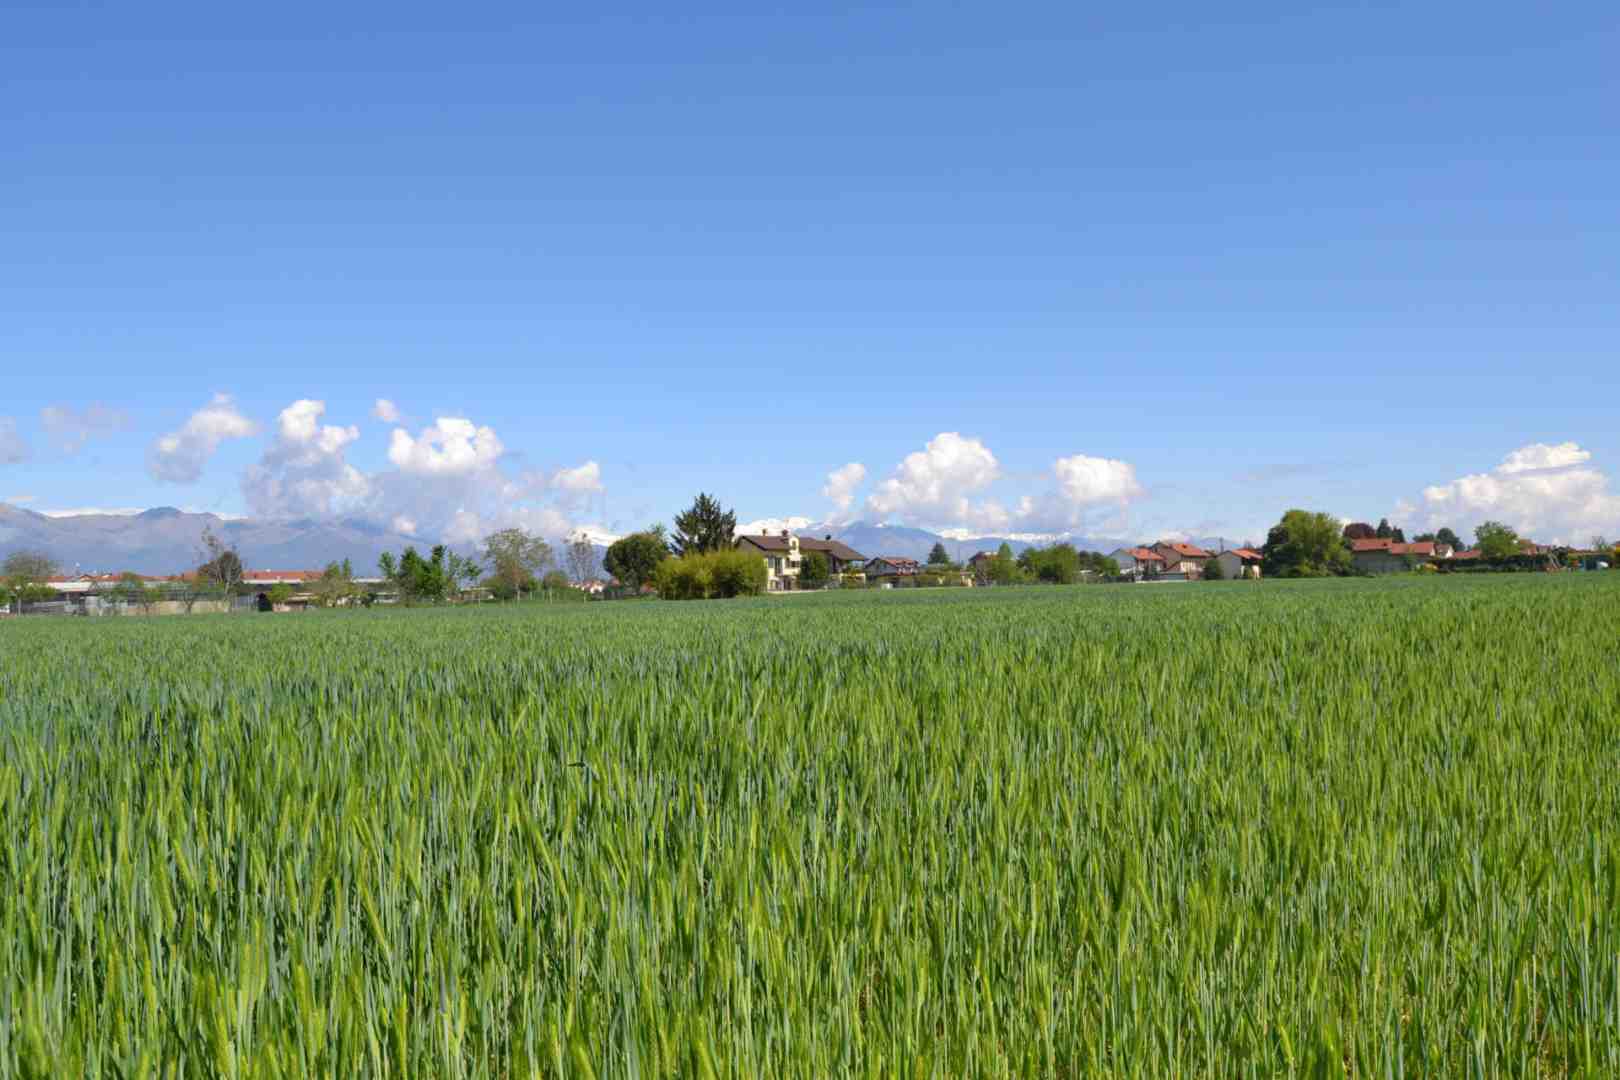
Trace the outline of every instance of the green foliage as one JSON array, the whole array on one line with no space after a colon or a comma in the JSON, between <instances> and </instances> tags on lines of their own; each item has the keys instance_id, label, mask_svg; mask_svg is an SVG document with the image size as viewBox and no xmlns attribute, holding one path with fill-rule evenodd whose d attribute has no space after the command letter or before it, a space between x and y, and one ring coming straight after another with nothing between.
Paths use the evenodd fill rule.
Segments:
<instances>
[{"instance_id":1,"label":"green foliage","mask_svg":"<svg viewBox=\"0 0 1620 1080\"><path fill-rule=\"evenodd\" d=\"M807 589L818 589L824 587L830 578L830 566L824 553L812 551L804 554L801 558L800 569L798 577L800 586Z\"/></svg>"},{"instance_id":2,"label":"green foliage","mask_svg":"<svg viewBox=\"0 0 1620 1080\"><path fill-rule=\"evenodd\" d=\"M1226 576L1225 572L1218 558L1210 558L1203 563L1203 579L1209 581L1217 581L1224 580Z\"/></svg>"},{"instance_id":3,"label":"green foliage","mask_svg":"<svg viewBox=\"0 0 1620 1080\"><path fill-rule=\"evenodd\" d=\"M11 591L20 593L30 586L45 586L49 579L58 573L58 566L54 559L44 552L33 550L22 550L8 555L0 566L0 577Z\"/></svg>"},{"instance_id":4,"label":"green foliage","mask_svg":"<svg viewBox=\"0 0 1620 1080\"><path fill-rule=\"evenodd\" d=\"M1487 521L1479 525L1475 531L1477 546L1483 558L1492 561L1506 560L1518 556L1521 552L1519 536L1516 532L1501 522Z\"/></svg>"},{"instance_id":5,"label":"green foliage","mask_svg":"<svg viewBox=\"0 0 1620 1080\"><path fill-rule=\"evenodd\" d=\"M407 547L396 561L385 553L379 560L379 567L408 602L436 602L446 600L479 577L483 570L472 560L454 553L443 545L435 545L428 558L423 558L414 547Z\"/></svg>"},{"instance_id":6,"label":"green foliage","mask_svg":"<svg viewBox=\"0 0 1620 1080\"><path fill-rule=\"evenodd\" d=\"M244 574L243 562L237 549L213 531L210 526L205 526L201 540L203 560L197 568L197 576L199 584L211 587L210 592L220 595L230 595L241 585Z\"/></svg>"},{"instance_id":7,"label":"green foliage","mask_svg":"<svg viewBox=\"0 0 1620 1080\"><path fill-rule=\"evenodd\" d=\"M1060 542L1045 548L1027 548L1018 556L1017 565L1026 578L1054 584L1072 584L1079 580L1082 568L1081 554L1069 543Z\"/></svg>"},{"instance_id":8,"label":"green foliage","mask_svg":"<svg viewBox=\"0 0 1620 1080\"><path fill-rule=\"evenodd\" d=\"M1447 545L1458 551L1464 550L1466 546L1458 535L1448 527L1441 527L1435 534L1433 538L1434 542Z\"/></svg>"},{"instance_id":9,"label":"green foliage","mask_svg":"<svg viewBox=\"0 0 1620 1080\"><path fill-rule=\"evenodd\" d=\"M1350 574L1351 570L1349 553L1338 521L1330 515L1296 509L1287 511L1278 524L1271 529L1263 549L1263 573L1269 577L1315 577Z\"/></svg>"},{"instance_id":10,"label":"green foliage","mask_svg":"<svg viewBox=\"0 0 1620 1080\"><path fill-rule=\"evenodd\" d=\"M734 512L724 510L715 497L699 492L690 508L674 518L675 530L668 546L675 555L704 554L732 548L735 538L736 516Z\"/></svg>"},{"instance_id":11,"label":"green foliage","mask_svg":"<svg viewBox=\"0 0 1620 1080\"><path fill-rule=\"evenodd\" d=\"M1003 541L984 574L990 583L1000 585L1009 585L1021 583L1026 577L1026 573L1014 557L1010 545Z\"/></svg>"},{"instance_id":12,"label":"green foliage","mask_svg":"<svg viewBox=\"0 0 1620 1080\"><path fill-rule=\"evenodd\" d=\"M934 566L945 566L951 563L950 556L942 542L936 542L932 547L927 560L928 564Z\"/></svg>"},{"instance_id":13,"label":"green foliage","mask_svg":"<svg viewBox=\"0 0 1620 1080\"><path fill-rule=\"evenodd\" d=\"M735 550L722 550L699 555L690 555L665 560L658 565L653 580L661 598L672 600L723 598L758 595L766 588L768 577L763 559L759 556Z\"/></svg>"},{"instance_id":14,"label":"green foliage","mask_svg":"<svg viewBox=\"0 0 1620 1080\"><path fill-rule=\"evenodd\" d=\"M150 611L157 601L163 597L159 589L149 586L141 576L132 572L123 572L112 590L113 597L125 604Z\"/></svg>"},{"instance_id":15,"label":"green foliage","mask_svg":"<svg viewBox=\"0 0 1620 1080\"><path fill-rule=\"evenodd\" d=\"M1620 574L1279 582L1257 589L1081 589L864 591L730 604L497 605L253 619L17 620L0 627L0 1076L741 1076L1396 1077L1620 1075L1617 883L1614 625Z\"/></svg>"},{"instance_id":16,"label":"green foliage","mask_svg":"<svg viewBox=\"0 0 1620 1080\"><path fill-rule=\"evenodd\" d=\"M623 537L608 547L603 562L605 571L636 591L652 580L659 565L670 557L669 549L665 542L661 525Z\"/></svg>"},{"instance_id":17,"label":"green foliage","mask_svg":"<svg viewBox=\"0 0 1620 1080\"><path fill-rule=\"evenodd\" d=\"M291 586L285 583L279 583L267 589L266 598L272 605L283 605L289 602L294 595Z\"/></svg>"},{"instance_id":18,"label":"green foliage","mask_svg":"<svg viewBox=\"0 0 1620 1080\"><path fill-rule=\"evenodd\" d=\"M490 588L498 596L508 597L534 589L536 580L553 564L553 553L550 545L543 539L518 528L507 528L485 538L484 557L490 568Z\"/></svg>"}]
</instances>

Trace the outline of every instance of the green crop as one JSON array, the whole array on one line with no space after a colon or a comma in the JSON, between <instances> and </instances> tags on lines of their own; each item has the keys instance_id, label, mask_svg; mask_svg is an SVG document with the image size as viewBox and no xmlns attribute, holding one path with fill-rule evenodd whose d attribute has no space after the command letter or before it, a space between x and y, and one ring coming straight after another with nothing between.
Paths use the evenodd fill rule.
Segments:
<instances>
[{"instance_id":1,"label":"green crop","mask_svg":"<svg viewBox=\"0 0 1620 1080\"><path fill-rule=\"evenodd\" d=\"M869 593L685 604L637 603L126 620L10 620L0 632L0 1075L57 1076L1377 1076L1620 1076L1620 573L1446 579Z\"/></svg>"}]
</instances>

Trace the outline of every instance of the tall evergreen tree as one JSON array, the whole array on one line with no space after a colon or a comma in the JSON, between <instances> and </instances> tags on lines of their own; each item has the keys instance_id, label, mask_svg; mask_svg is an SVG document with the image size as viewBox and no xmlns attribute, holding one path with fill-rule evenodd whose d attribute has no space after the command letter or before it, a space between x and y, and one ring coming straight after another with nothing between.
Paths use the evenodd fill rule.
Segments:
<instances>
[{"instance_id":1,"label":"tall evergreen tree","mask_svg":"<svg viewBox=\"0 0 1620 1080\"><path fill-rule=\"evenodd\" d=\"M733 546L736 523L736 513L724 509L717 499L705 493L699 493L690 508L674 518L675 531L670 540L670 548L676 555L701 554L728 549Z\"/></svg>"},{"instance_id":2,"label":"tall evergreen tree","mask_svg":"<svg viewBox=\"0 0 1620 1080\"><path fill-rule=\"evenodd\" d=\"M947 565L950 561L949 555L942 542L936 542L933 546L928 557L928 564L933 565Z\"/></svg>"}]
</instances>

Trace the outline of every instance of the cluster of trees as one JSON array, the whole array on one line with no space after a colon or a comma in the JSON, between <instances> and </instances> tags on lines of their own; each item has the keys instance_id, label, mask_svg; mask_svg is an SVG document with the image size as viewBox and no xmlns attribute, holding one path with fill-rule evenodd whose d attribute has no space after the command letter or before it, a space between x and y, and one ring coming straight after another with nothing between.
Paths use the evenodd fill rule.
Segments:
<instances>
[{"instance_id":1,"label":"cluster of trees","mask_svg":"<svg viewBox=\"0 0 1620 1080\"><path fill-rule=\"evenodd\" d=\"M1375 528L1362 523L1352 523L1341 528L1331 515L1296 509L1288 511L1270 531L1263 549L1263 571L1269 577L1306 577L1346 575L1354 572L1351 556L1351 540L1367 538L1390 539L1398 543L1405 542L1403 531L1384 520ZM1501 521L1483 521L1475 530L1475 547L1484 561L1501 564L1523 557L1522 540L1516 531ZM1461 551L1465 545L1453 530L1448 527L1416 536L1416 542L1432 541ZM1605 550L1606 540L1596 536L1593 541L1596 550Z\"/></svg>"},{"instance_id":2,"label":"cluster of trees","mask_svg":"<svg viewBox=\"0 0 1620 1080\"><path fill-rule=\"evenodd\" d=\"M8 605L13 602L31 603L54 598L54 594L48 586L49 579L58 573L56 562L48 555L38 551L18 551L8 556L0 566L0 604Z\"/></svg>"},{"instance_id":3,"label":"cluster of trees","mask_svg":"<svg viewBox=\"0 0 1620 1080\"><path fill-rule=\"evenodd\" d=\"M687 510L675 516L675 533L667 535L661 523L619 539L606 550L603 569L636 592L651 583L664 598L693 599L754 594L765 589L766 574L761 559L734 551L736 517L714 497L700 492Z\"/></svg>"},{"instance_id":4,"label":"cluster of trees","mask_svg":"<svg viewBox=\"0 0 1620 1080\"><path fill-rule=\"evenodd\" d=\"M378 568L382 577L396 588L405 599L412 601L441 601L460 594L463 589L477 581L483 572L482 567L469 557L461 556L441 544L433 547L425 558L411 546L406 547L397 560L392 553L385 552L379 557Z\"/></svg>"}]
</instances>

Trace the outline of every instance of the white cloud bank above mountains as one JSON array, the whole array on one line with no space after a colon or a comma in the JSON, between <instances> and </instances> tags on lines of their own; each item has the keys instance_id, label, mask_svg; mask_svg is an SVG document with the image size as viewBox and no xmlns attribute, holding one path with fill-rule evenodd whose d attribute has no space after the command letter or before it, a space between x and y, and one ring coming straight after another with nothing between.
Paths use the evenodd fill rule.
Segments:
<instances>
[{"instance_id":1,"label":"white cloud bank above mountains","mask_svg":"<svg viewBox=\"0 0 1620 1080\"><path fill-rule=\"evenodd\" d=\"M941 432L921 450L908 454L866 499L866 509L878 518L968 535L995 533L1058 533L1121 520L1128 505L1145 494L1129 462L1083 454L1061 457L1051 462L1045 488L1017 496L1010 502L994 498L973 498L1006 478L999 460L981 440L953 432Z\"/></svg>"},{"instance_id":2,"label":"white cloud bank above mountains","mask_svg":"<svg viewBox=\"0 0 1620 1080\"><path fill-rule=\"evenodd\" d=\"M1499 520L1525 535L1545 543L1585 544L1596 533L1613 538L1620 533L1620 496L1612 492L1608 475L1588 465L1593 455L1573 441L1554 444L1534 443L1510 452L1494 469L1423 488L1420 500L1402 502L1396 512L1422 528L1453 527L1465 535L1483 520Z\"/></svg>"},{"instance_id":3,"label":"white cloud bank above mountains","mask_svg":"<svg viewBox=\"0 0 1620 1080\"><path fill-rule=\"evenodd\" d=\"M326 423L326 402L301 398L279 412L262 456L240 475L243 496L254 515L272 519L352 517L430 542L441 539L472 545L494 530L514 525L559 538L586 524L573 520L604 493L601 466L593 460L544 472L513 473L504 443L494 429L464 417L442 416L413 434L402 426L392 429L385 455L390 467L369 474L349 461L349 455L361 438L360 426ZM257 435L260 426L239 412L229 396L221 394L191 416L181 428L160 437L148 448L148 472L157 480L186 485L200 479L208 462L226 441ZM378 419L404 416L392 402L379 398L371 412Z\"/></svg>"},{"instance_id":4,"label":"white cloud bank above mountains","mask_svg":"<svg viewBox=\"0 0 1620 1080\"><path fill-rule=\"evenodd\" d=\"M250 437L258 432L258 425L238 411L231 396L227 394L216 394L209 403L191 415L178 430L159 436L148 449L147 466L149 474L157 481L180 484L194 483L201 478L204 467L225 441Z\"/></svg>"}]
</instances>

